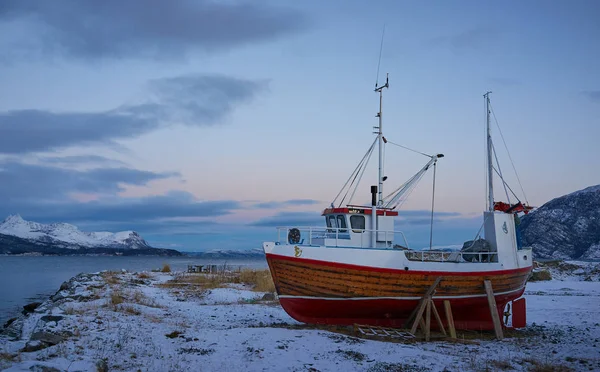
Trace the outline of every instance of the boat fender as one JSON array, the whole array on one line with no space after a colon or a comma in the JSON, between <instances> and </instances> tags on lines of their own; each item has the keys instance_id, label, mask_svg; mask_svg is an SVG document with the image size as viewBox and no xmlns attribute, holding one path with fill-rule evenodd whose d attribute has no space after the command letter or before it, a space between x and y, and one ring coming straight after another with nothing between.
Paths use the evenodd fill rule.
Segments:
<instances>
[{"instance_id":1,"label":"boat fender","mask_svg":"<svg viewBox=\"0 0 600 372\"><path fill-rule=\"evenodd\" d=\"M297 244L300 242L301 236L299 229L295 228L291 228L288 233L288 240L289 244Z\"/></svg>"}]
</instances>

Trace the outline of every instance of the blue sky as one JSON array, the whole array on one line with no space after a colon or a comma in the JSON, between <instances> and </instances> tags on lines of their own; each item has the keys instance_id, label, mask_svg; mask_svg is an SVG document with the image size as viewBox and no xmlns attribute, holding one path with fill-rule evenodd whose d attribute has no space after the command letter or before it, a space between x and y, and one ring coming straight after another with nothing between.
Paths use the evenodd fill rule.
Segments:
<instances>
[{"instance_id":1,"label":"blue sky","mask_svg":"<svg viewBox=\"0 0 600 372\"><path fill-rule=\"evenodd\" d=\"M437 170L435 244L459 244L476 234L485 204L484 163L484 92L492 91L492 104L530 204L538 206L556 197L600 182L597 168L600 106L600 23L600 4L594 0L509 2L311 1L215 2L203 1L3 1L0 17L0 216L17 213L28 219L43 222L70 221L85 230L137 230L153 244L186 250L254 248L276 236L275 225L321 224L320 211L331 202L372 141L379 99L374 92L381 33L386 24L379 82L390 72L390 88L384 95L384 129L387 139L427 153L444 153ZM431 204L431 174L427 174L400 212L405 218L398 224L418 246L428 243L427 211ZM386 188L401 184L427 161L424 157L390 146L386 147ZM493 129L501 166L512 189L520 191L498 131ZM368 187L376 178L376 168L368 168L358 201L369 201Z\"/></svg>"}]
</instances>

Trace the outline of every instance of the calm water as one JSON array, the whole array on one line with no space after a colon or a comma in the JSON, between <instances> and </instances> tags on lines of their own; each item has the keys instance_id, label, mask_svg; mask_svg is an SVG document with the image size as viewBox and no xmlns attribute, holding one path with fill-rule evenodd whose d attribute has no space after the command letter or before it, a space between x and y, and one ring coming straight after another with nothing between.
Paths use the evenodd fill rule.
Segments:
<instances>
[{"instance_id":1,"label":"calm water","mask_svg":"<svg viewBox=\"0 0 600 372\"><path fill-rule=\"evenodd\" d=\"M192 257L99 257L69 257L65 256L29 257L20 256L16 257L6 256L0 256L0 328L7 319L15 316L21 311L23 305L37 300L44 299L53 294L59 289L61 283L80 273L88 273L106 270L116 270L125 269L131 271L141 271L161 268L164 263L168 263L173 271L187 270L187 264L224 264L225 260L210 260L196 259ZM227 265L255 268L267 268L266 260L227 260Z\"/></svg>"}]
</instances>

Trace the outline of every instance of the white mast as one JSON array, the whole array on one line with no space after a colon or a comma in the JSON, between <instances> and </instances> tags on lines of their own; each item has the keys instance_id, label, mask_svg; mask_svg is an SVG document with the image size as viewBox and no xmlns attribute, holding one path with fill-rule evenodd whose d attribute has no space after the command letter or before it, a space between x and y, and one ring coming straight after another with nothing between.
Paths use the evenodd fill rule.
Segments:
<instances>
[{"instance_id":1,"label":"white mast","mask_svg":"<svg viewBox=\"0 0 600 372\"><path fill-rule=\"evenodd\" d=\"M492 145L492 141L490 129L490 101L489 94L493 92L489 91L484 94L486 101L486 106L487 142L487 159L488 181L488 210L493 213L494 207L493 184L493 171L492 152L493 150Z\"/></svg>"},{"instance_id":2,"label":"white mast","mask_svg":"<svg viewBox=\"0 0 600 372\"><path fill-rule=\"evenodd\" d=\"M379 92L380 98L380 102L379 111L376 116L379 118L379 123L378 127L374 127L374 129L377 129L378 138L379 146L379 156L378 179L378 197L377 206L382 207L383 205L383 179L384 175L383 162L383 142L382 119L382 94L383 88L389 88L389 72L386 76L386 84L379 87L376 86L375 92Z\"/></svg>"}]
</instances>

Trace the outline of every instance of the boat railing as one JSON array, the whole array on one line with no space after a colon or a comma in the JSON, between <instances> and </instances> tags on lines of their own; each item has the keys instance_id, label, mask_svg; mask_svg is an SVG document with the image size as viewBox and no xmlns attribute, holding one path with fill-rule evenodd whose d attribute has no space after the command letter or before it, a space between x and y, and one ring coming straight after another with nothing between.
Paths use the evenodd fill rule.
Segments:
<instances>
[{"instance_id":1,"label":"boat railing","mask_svg":"<svg viewBox=\"0 0 600 372\"><path fill-rule=\"evenodd\" d=\"M416 251L414 250L406 250L405 254L408 260L412 261L433 262L480 262L478 263L487 262L485 263L494 262L498 262L498 252L471 252L451 251L429 250Z\"/></svg>"},{"instance_id":2,"label":"boat railing","mask_svg":"<svg viewBox=\"0 0 600 372\"><path fill-rule=\"evenodd\" d=\"M377 234L376 248L395 248L410 249L405 234L401 231L394 231L363 229L344 228L322 227L309 227L277 227L278 233L277 244L321 245L325 244L324 239L335 240L333 246L338 247L372 248L371 238L372 234ZM296 229L301 233L298 242L292 242L289 238L291 229ZM394 244L394 236L401 235L404 245L400 245ZM328 245L331 245L332 241L328 241Z\"/></svg>"}]
</instances>

